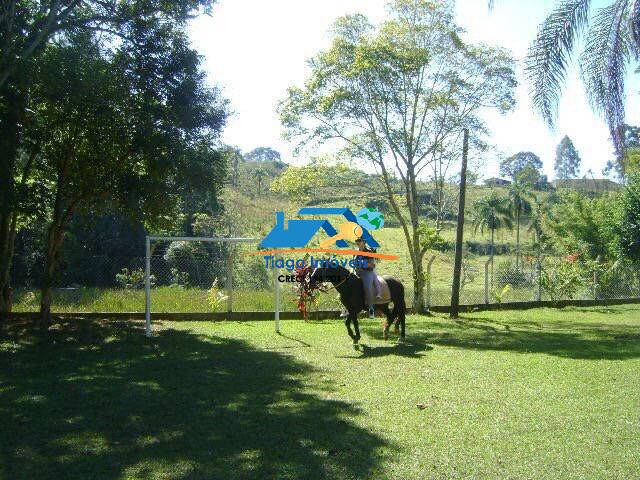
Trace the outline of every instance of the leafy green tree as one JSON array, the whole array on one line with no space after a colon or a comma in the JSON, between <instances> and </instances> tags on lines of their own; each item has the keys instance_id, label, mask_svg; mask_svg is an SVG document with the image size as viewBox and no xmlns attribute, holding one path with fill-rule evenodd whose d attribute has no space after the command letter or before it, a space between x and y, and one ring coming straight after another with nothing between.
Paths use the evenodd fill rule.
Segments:
<instances>
[{"instance_id":1,"label":"leafy green tree","mask_svg":"<svg viewBox=\"0 0 640 480\"><path fill-rule=\"evenodd\" d=\"M169 21L183 23L200 10L209 12L214 0L174 0L167 2L155 0L126 0L122 1L110 0L93 1L63 0L52 2L5 0L0 18L0 89L10 82L11 77L31 59L40 55L46 45L54 36L82 30L89 31L101 31L114 37L127 37L132 24L148 21L158 17L164 17Z\"/></svg>"},{"instance_id":2,"label":"leafy green tree","mask_svg":"<svg viewBox=\"0 0 640 480\"><path fill-rule=\"evenodd\" d=\"M290 199L304 204L310 201L314 193L321 189L341 186L355 185L348 179L353 178L353 172L344 163L330 164L321 158L317 159L312 159L311 163L300 167L290 166L285 170L271 183L270 188L272 191L286 194Z\"/></svg>"},{"instance_id":3,"label":"leafy green tree","mask_svg":"<svg viewBox=\"0 0 640 480\"><path fill-rule=\"evenodd\" d=\"M508 196L513 217L515 221L516 229L516 266L519 266L520 256L520 230L522 217L531 211L531 204L529 200L531 193L531 187L528 183L523 182L516 177L509 186L508 192Z\"/></svg>"},{"instance_id":4,"label":"leafy green tree","mask_svg":"<svg viewBox=\"0 0 640 480\"><path fill-rule=\"evenodd\" d=\"M277 161L281 160L281 156L279 152L269 147L258 147L245 155L245 158L250 161L259 161L263 162L272 161Z\"/></svg>"},{"instance_id":5,"label":"leafy green tree","mask_svg":"<svg viewBox=\"0 0 640 480\"><path fill-rule=\"evenodd\" d=\"M544 224L550 208L549 201L539 196L532 196L529 232L534 234L538 251L541 251L545 233L544 230Z\"/></svg>"},{"instance_id":6,"label":"leafy green tree","mask_svg":"<svg viewBox=\"0 0 640 480\"><path fill-rule=\"evenodd\" d=\"M556 154L554 166L557 179L567 179L576 178L580 169L581 159L571 140L567 135L561 141L556 150Z\"/></svg>"},{"instance_id":7,"label":"leafy green tree","mask_svg":"<svg viewBox=\"0 0 640 480\"><path fill-rule=\"evenodd\" d=\"M640 173L634 173L629 175L628 182L621 196L621 214L620 223L618 228L619 244L622 255L626 256L637 264L640 264Z\"/></svg>"},{"instance_id":8,"label":"leafy green tree","mask_svg":"<svg viewBox=\"0 0 640 480\"><path fill-rule=\"evenodd\" d=\"M472 224L475 232L489 230L491 234L490 241L490 254L492 273L494 265L494 238L496 230L503 228L512 229L512 213L509 207L509 199L498 195L494 190L491 193L481 198L474 203L472 207Z\"/></svg>"},{"instance_id":9,"label":"leafy green tree","mask_svg":"<svg viewBox=\"0 0 640 480\"><path fill-rule=\"evenodd\" d=\"M240 183L240 166L244 161L244 156L239 148L231 146L224 146L221 150L222 157L229 167L230 181L232 188L238 188Z\"/></svg>"},{"instance_id":10,"label":"leafy green tree","mask_svg":"<svg viewBox=\"0 0 640 480\"><path fill-rule=\"evenodd\" d=\"M267 176L267 172L266 169L262 168L257 168L253 173L256 181L257 191L258 195L260 195L262 190L263 182L266 176Z\"/></svg>"},{"instance_id":11,"label":"leafy green tree","mask_svg":"<svg viewBox=\"0 0 640 480\"><path fill-rule=\"evenodd\" d=\"M31 176L44 181L48 207L49 224L46 235L45 262L42 283L41 312L44 322L49 318L52 286L63 241L74 212L100 210L101 206L112 204L142 218L149 227L160 224L174 216L180 204L181 191L187 188L197 191L223 179L214 147L217 134L223 124L225 112L214 91L204 86L197 54L189 49L187 37L181 30L160 24L134 33L148 41L142 52L125 44L113 55L103 49L94 36L82 34L72 36L60 44L48 46L43 55L28 106L35 113L35 121L27 132L36 162ZM176 78L176 82L158 82L157 78Z\"/></svg>"},{"instance_id":12,"label":"leafy green tree","mask_svg":"<svg viewBox=\"0 0 640 480\"><path fill-rule=\"evenodd\" d=\"M548 190L550 187L547 176L541 173L540 171L529 165L526 165L516 176L516 180L522 183L530 185L532 189L541 191Z\"/></svg>"},{"instance_id":13,"label":"leafy green tree","mask_svg":"<svg viewBox=\"0 0 640 480\"><path fill-rule=\"evenodd\" d=\"M503 160L500 165L500 174L504 177L515 179L521 172L527 168L531 168L540 174L543 167L542 161L540 159L535 153L529 152L519 152Z\"/></svg>"},{"instance_id":14,"label":"leafy green tree","mask_svg":"<svg viewBox=\"0 0 640 480\"><path fill-rule=\"evenodd\" d=\"M584 260L594 261L599 258L603 261L614 261L618 256L616 249L616 236L614 227L618 217L617 211L618 207L613 195L604 195L591 199L577 192L568 192L562 193L558 202L554 204L544 222L545 229L555 250L568 255L577 255Z\"/></svg>"},{"instance_id":15,"label":"leafy green tree","mask_svg":"<svg viewBox=\"0 0 640 480\"><path fill-rule=\"evenodd\" d=\"M625 152L624 165L625 172L628 174L634 174L640 172L640 147L633 147L635 148L630 148Z\"/></svg>"},{"instance_id":16,"label":"leafy green tree","mask_svg":"<svg viewBox=\"0 0 640 480\"><path fill-rule=\"evenodd\" d=\"M341 18L334 24L332 45L310 61L310 75L303 88L290 88L287 99L280 106L281 118L289 137L298 141L300 147L314 143L337 145L351 161L364 162L376 169L390 204L400 223L408 247L414 278L414 307L422 312L425 278L422 261L427 249L421 238L417 182L420 174L436 162L443 162L460 154L463 128L468 128L477 135L485 130L479 113L488 107L504 112L513 107L515 82L512 57L504 50L464 43L461 37L462 31L455 23L452 3L421 0L395 0L389 3L390 17L379 26L374 26L362 15L352 15ZM403 209L396 196L394 179L399 178L407 208Z\"/></svg>"},{"instance_id":17,"label":"leafy green tree","mask_svg":"<svg viewBox=\"0 0 640 480\"><path fill-rule=\"evenodd\" d=\"M615 160L608 161L602 173L607 176L613 173L618 177L624 180L626 173L633 173L634 169L640 164L637 159L640 148L640 127L624 124L622 128L622 135L624 147L623 151L617 153Z\"/></svg>"},{"instance_id":18,"label":"leafy green tree","mask_svg":"<svg viewBox=\"0 0 640 480\"><path fill-rule=\"evenodd\" d=\"M9 307L9 280L14 241L20 216L25 214L21 206L32 201L24 196L25 189L21 189L17 183L28 177L33 164L32 157L23 153L26 140L24 128L33 119L27 108L27 98L37 69L48 44L79 32L99 32L105 45L115 45L125 42L143 49L147 47L139 33L144 27L161 21L167 25L185 26L186 21L197 13L208 12L213 4L213 0L119 0L93 1L61 0L50 3L18 0L5 0L0 15L0 152L0 258L0 312L8 311Z\"/></svg>"}]
</instances>

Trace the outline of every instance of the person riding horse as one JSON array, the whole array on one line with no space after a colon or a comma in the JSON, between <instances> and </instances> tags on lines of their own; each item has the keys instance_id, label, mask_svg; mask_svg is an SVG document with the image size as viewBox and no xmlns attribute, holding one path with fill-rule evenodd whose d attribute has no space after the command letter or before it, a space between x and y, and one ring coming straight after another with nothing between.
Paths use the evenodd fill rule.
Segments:
<instances>
[{"instance_id":1,"label":"person riding horse","mask_svg":"<svg viewBox=\"0 0 640 480\"><path fill-rule=\"evenodd\" d=\"M365 293L366 303L368 306L370 319L375 317L375 299L381 299L381 287L375 272L375 258L364 255L355 255L356 267L355 272L362 280ZM359 251L375 254L376 250L367 246L365 241L361 236L355 240Z\"/></svg>"}]
</instances>

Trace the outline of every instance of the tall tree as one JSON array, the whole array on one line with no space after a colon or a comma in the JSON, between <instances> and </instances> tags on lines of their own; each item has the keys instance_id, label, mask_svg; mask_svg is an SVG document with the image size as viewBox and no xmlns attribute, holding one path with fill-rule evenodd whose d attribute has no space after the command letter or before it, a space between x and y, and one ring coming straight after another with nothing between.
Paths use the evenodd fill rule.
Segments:
<instances>
[{"instance_id":1,"label":"tall tree","mask_svg":"<svg viewBox=\"0 0 640 480\"><path fill-rule=\"evenodd\" d=\"M640 149L640 127L624 124L622 128L622 137L624 146L624 150L616 155L615 160L608 161L602 173L607 176L613 173L618 177L624 180L625 175L636 169L638 164L637 159Z\"/></svg>"},{"instance_id":2,"label":"tall tree","mask_svg":"<svg viewBox=\"0 0 640 480\"><path fill-rule=\"evenodd\" d=\"M457 319L459 315L459 300L461 284L462 265L463 255L464 220L465 216L466 192L467 181L468 149L469 131L465 128L463 132L463 140L462 163L460 177L460 185L457 226L455 248L455 253L450 310L450 318Z\"/></svg>"},{"instance_id":3,"label":"tall tree","mask_svg":"<svg viewBox=\"0 0 640 480\"><path fill-rule=\"evenodd\" d=\"M301 146L313 142L341 146L347 158L366 162L377 170L390 204L400 223L408 247L414 278L414 308L423 312L425 278L422 261L428 247L422 240L417 183L420 174L441 156L459 152L463 128L468 127L478 137L485 129L479 115L485 107L507 112L513 105L515 81L512 59L505 50L467 44L461 38L461 29L455 24L452 3L447 1L395 0L389 3L390 18L376 28L362 15L352 15L341 18L334 24L332 45L310 61L310 75L303 88L291 88L280 108L281 118L290 138L295 138ZM394 187L394 177L400 179L407 210L398 202Z\"/></svg>"},{"instance_id":4,"label":"tall tree","mask_svg":"<svg viewBox=\"0 0 640 480\"><path fill-rule=\"evenodd\" d=\"M491 193L481 198L474 203L472 209L472 224L475 232L489 230L490 232L490 254L492 270L493 272L493 259L495 251L494 246L494 239L496 230L503 228L512 228L512 217L508 198L499 196L494 190Z\"/></svg>"},{"instance_id":5,"label":"tall tree","mask_svg":"<svg viewBox=\"0 0 640 480\"><path fill-rule=\"evenodd\" d=\"M16 185L20 178L25 178L32 164L20 153L24 140L23 127L30 117L26 107L26 98L34 77L33 72L48 44L72 32L100 32L105 45L117 45L124 40L143 49L145 46L136 35L141 25L160 21L171 24L184 26L186 21L196 14L209 11L214 0L173 0L169 1L145 0L62 0L51 2L35 1L5 0L0 11L0 152L0 256L0 313L9 309L9 277L19 206L23 201Z\"/></svg>"},{"instance_id":6,"label":"tall tree","mask_svg":"<svg viewBox=\"0 0 640 480\"><path fill-rule=\"evenodd\" d=\"M531 212L531 220L528 231L534 234L538 251L541 250L544 233L544 222L549 210L549 204L548 200L539 196L533 196L531 204L532 205Z\"/></svg>"},{"instance_id":7,"label":"tall tree","mask_svg":"<svg viewBox=\"0 0 640 480\"><path fill-rule=\"evenodd\" d=\"M621 215L618 234L620 250L622 254L630 259L638 265L640 265L640 173L634 173L629 175L628 182L622 194L621 203ZM640 271L637 276L640 280Z\"/></svg>"},{"instance_id":8,"label":"tall tree","mask_svg":"<svg viewBox=\"0 0 640 480\"><path fill-rule=\"evenodd\" d=\"M155 26L146 25L135 34L146 41L144 54L125 43L112 55L109 50L104 50L94 36L87 34L73 35L45 49L29 100L29 108L35 112L35 120L26 134L35 159L32 178L44 184L49 207L48 211L49 223L45 245L45 264L42 282L41 313L43 321L48 320L51 304L51 290L65 233L75 212L100 210L101 205L113 204L143 219L148 226L156 224L163 217L174 213L184 188L195 190L223 180L218 157L214 149L217 134L223 125L225 113L214 91L204 86L197 53L189 49L186 35L181 29L164 25L159 21ZM163 78L175 78L176 82L156 81Z\"/></svg>"},{"instance_id":9,"label":"tall tree","mask_svg":"<svg viewBox=\"0 0 640 480\"><path fill-rule=\"evenodd\" d=\"M279 152L269 147L258 147L245 155L245 158L250 161L277 161L281 160L281 156Z\"/></svg>"},{"instance_id":10,"label":"tall tree","mask_svg":"<svg viewBox=\"0 0 640 480\"><path fill-rule=\"evenodd\" d=\"M152 0L139 1L135 0L90 0L86 1L72 0L59 0L54 2L11 0L4 0L0 21L0 91L17 71L33 58L38 56L52 37L79 30L94 31L99 30L117 37L126 37L132 23L151 20L155 17L164 16L168 21L183 22L190 18L200 10L208 12L215 0L174 0L167 2Z\"/></svg>"},{"instance_id":11,"label":"tall tree","mask_svg":"<svg viewBox=\"0 0 640 480\"><path fill-rule=\"evenodd\" d=\"M554 167L557 179L567 179L576 178L580 169L581 159L571 140L568 136L565 136L559 144L556 150L556 154Z\"/></svg>"},{"instance_id":12,"label":"tall tree","mask_svg":"<svg viewBox=\"0 0 640 480\"><path fill-rule=\"evenodd\" d=\"M568 69L577 46L583 43L584 47L580 57L580 65L584 85L593 108L604 117L608 124L615 148L620 159L625 148L622 129L625 118L625 79L628 68L637 57L640 46L640 3L636 0L611 0L596 10L591 0L558 0L555 8L539 27L538 34L529 51L526 71L532 85L533 104L550 126L554 124L561 92L566 80ZM584 42L579 42L580 38L586 31Z\"/></svg>"},{"instance_id":13,"label":"tall tree","mask_svg":"<svg viewBox=\"0 0 640 480\"><path fill-rule=\"evenodd\" d=\"M500 165L500 174L504 177L515 179L525 168L529 167L540 173L543 167L543 164L539 157L534 153L530 152L519 152L503 160Z\"/></svg>"},{"instance_id":14,"label":"tall tree","mask_svg":"<svg viewBox=\"0 0 640 480\"><path fill-rule=\"evenodd\" d=\"M520 234L521 220L524 215L530 212L531 206L529 199L531 192L531 186L516 177L509 186L508 195L512 212L516 225L516 266L519 265L520 259Z\"/></svg>"}]
</instances>

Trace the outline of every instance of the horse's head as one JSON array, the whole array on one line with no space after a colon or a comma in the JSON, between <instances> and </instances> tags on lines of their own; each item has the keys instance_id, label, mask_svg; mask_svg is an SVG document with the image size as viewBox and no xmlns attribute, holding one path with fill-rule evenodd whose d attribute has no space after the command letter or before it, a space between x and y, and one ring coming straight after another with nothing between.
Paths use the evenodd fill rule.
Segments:
<instances>
[{"instance_id":1,"label":"horse's head","mask_svg":"<svg viewBox=\"0 0 640 480\"><path fill-rule=\"evenodd\" d=\"M312 288L318 285L316 284L330 282L335 286L336 284L341 283L349 276L349 271L341 266L317 266L312 272L309 278L309 283Z\"/></svg>"},{"instance_id":2,"label":"horse's head","mask_svg":"<svg viewBox=\"0 0 640 480\"><path fill-rule=\"evenodd\" d=\"M326 282L326 269L322 267L316 267L312 272L309 278L309 284L311 288L315 288L317 284Z\"/></svg>"}]
</instances>

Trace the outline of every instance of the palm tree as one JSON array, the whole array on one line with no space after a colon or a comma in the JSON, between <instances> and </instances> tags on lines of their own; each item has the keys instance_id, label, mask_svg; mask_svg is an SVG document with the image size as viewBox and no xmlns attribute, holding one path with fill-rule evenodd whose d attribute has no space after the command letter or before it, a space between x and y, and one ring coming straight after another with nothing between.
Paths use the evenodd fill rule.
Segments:
<instances>
[{"instance_id":1,"label":"palm tree","mask_svg":"<svg viewBox=\"0 0 640 480\"><path fill-rule=\"evenodd\" d=\"M531 90L533 105L550 126L554 124L562 88L565 83L570 62L580 38L584 35L584 48L580 55L581 74L586 91L593 109L604 117L607 122L619 161L623 158L625 148L623 131L625 116L625 75L630 64L635 61L640 53L640 0L608 0L608 4L596 9L591 0L557 0L555 8L539 27L537 36L529 50L526 65L526 72L532 86ZM489 8L494 4L493 0L489 0Z\"/></svg>"},{"instance_id":2,"label":"palm tree","mask_svg":"<svg viewBox=\"0 0 640 480\"><path fill-rule=\"evenodd\" d=\"M493 278L494 237L495 231L501 228L512 228L512 217L508 198L499 196L496 192L493 192L481 198L474 203L472 209L472 224L476 233L479 229L482 233L487 229L491 231L490 248L490 256L492 272L491 278Z\"/></svg>"},{"instance_id":3,"label":"palm tree","mask_svg":"<svg viewBox=\"0 0 640 480\"><path fill-rule=\"evenodd\" d=\"M520 254L520 228L522 215L529 213L531 210L531 204L528 199L531 194L531 188L529 184L518 179L518 177L515 177L509 187L508 194L509 202L512 213L516 223L516 268L519 264Z\"/></svg>"}]
</instances>

